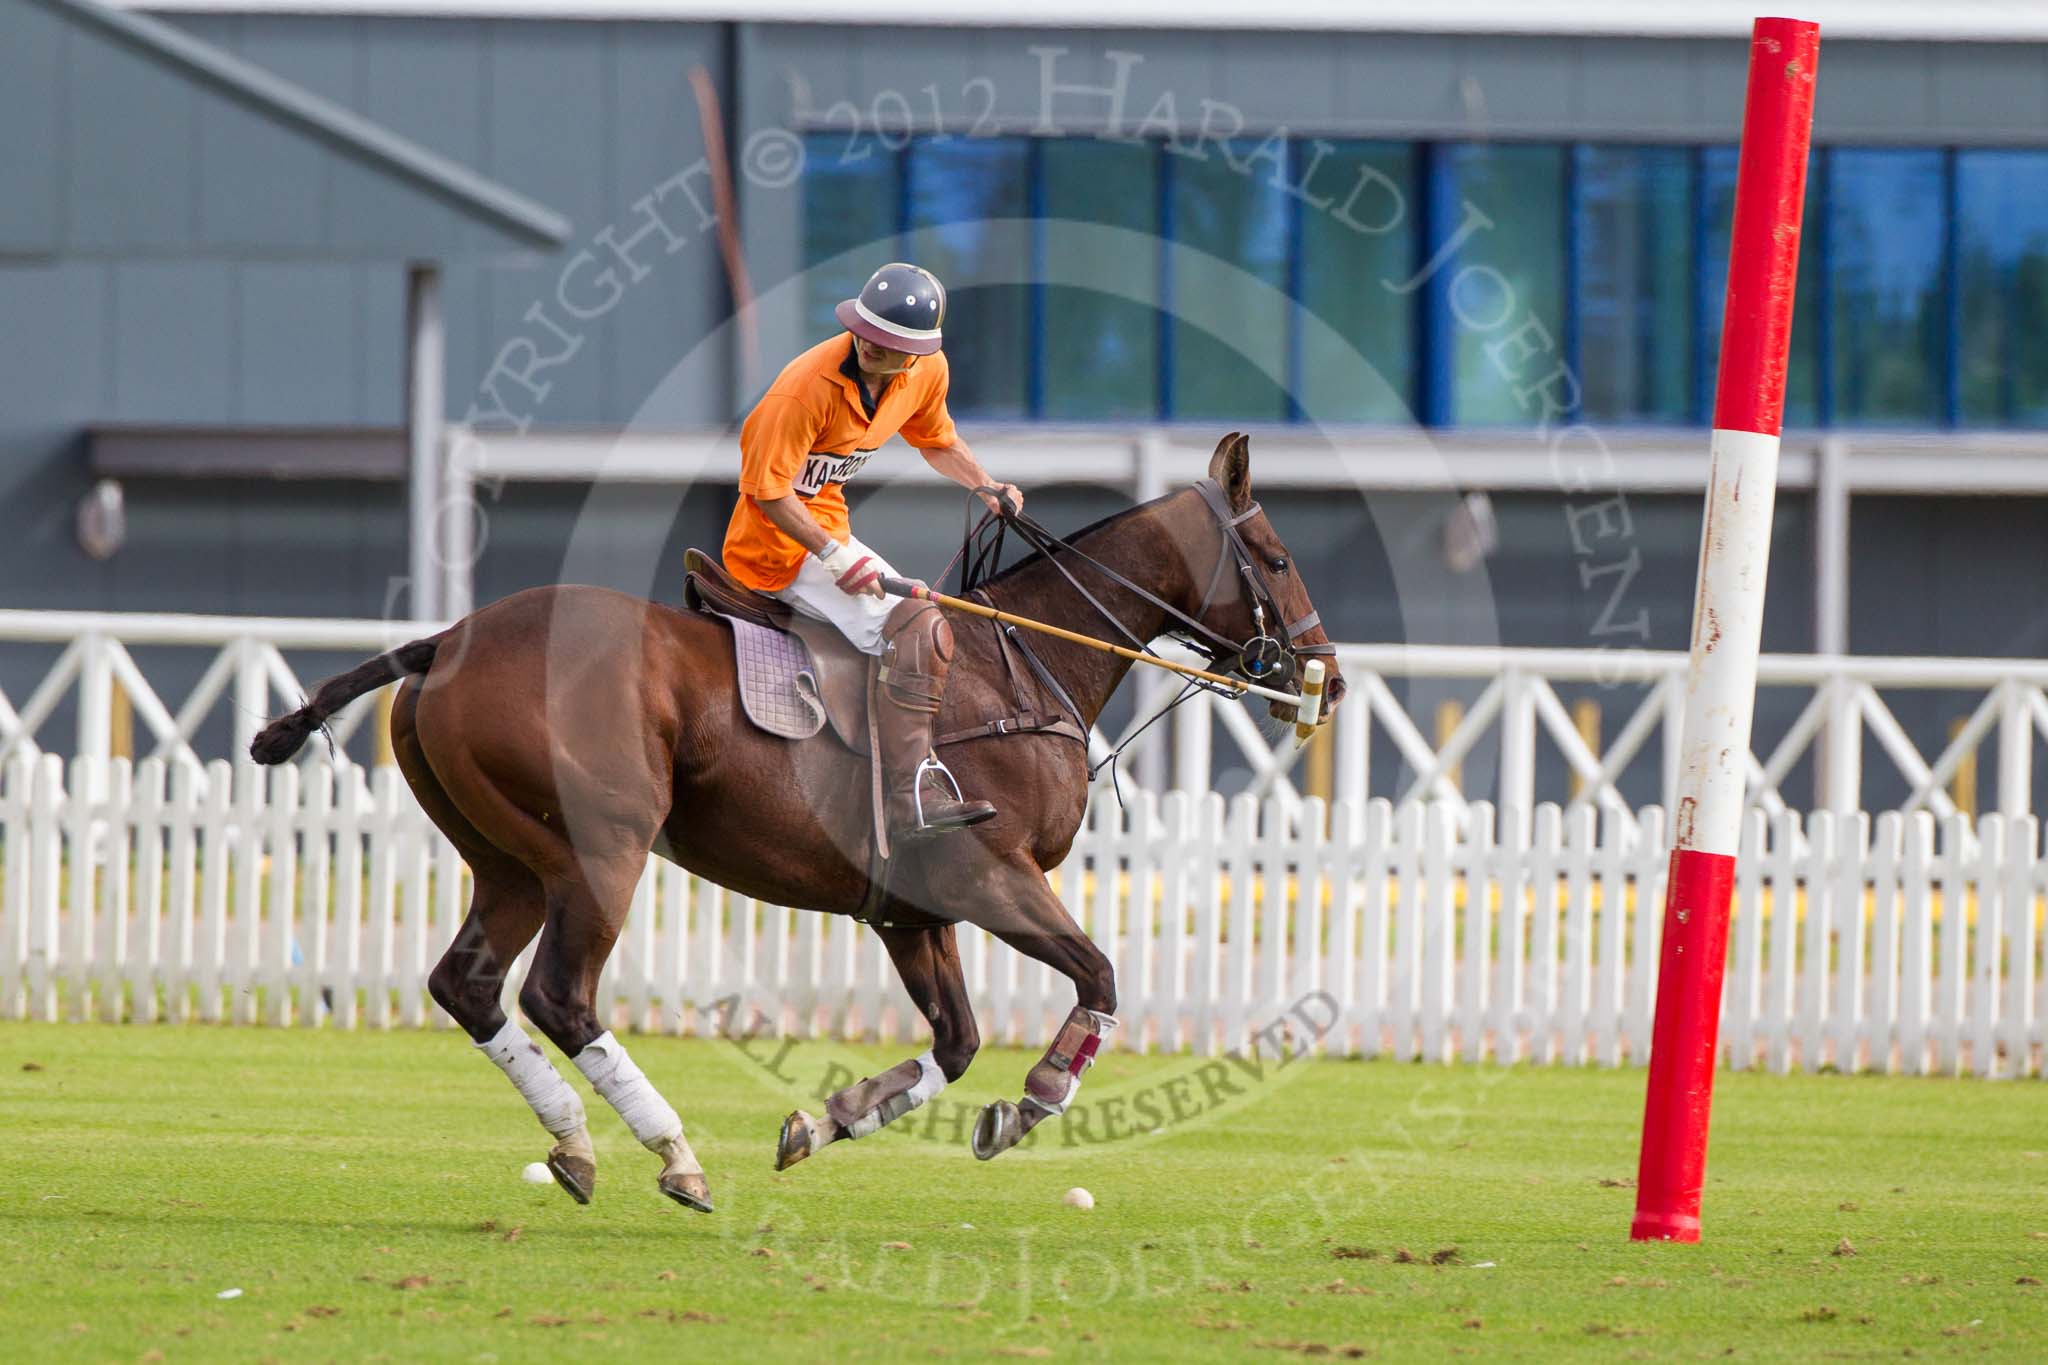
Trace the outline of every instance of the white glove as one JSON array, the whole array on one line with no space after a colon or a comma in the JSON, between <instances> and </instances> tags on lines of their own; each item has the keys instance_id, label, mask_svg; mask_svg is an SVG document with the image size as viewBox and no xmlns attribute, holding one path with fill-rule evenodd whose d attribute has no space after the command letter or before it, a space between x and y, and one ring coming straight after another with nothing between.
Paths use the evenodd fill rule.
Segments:
<instances>
[{"instance_id":1,"label":"white glove","mask_svg":"<svg viewBox=\"0 0 2048 1365\"><path fill-rule=\"evenodd\" d=\"M814 555L822 568L832 575L836 586L849 595L884 596L880 582L884 565L882 561L856 539L844 544L833 539L823 552Z\"/></svg>"}]
</instances>

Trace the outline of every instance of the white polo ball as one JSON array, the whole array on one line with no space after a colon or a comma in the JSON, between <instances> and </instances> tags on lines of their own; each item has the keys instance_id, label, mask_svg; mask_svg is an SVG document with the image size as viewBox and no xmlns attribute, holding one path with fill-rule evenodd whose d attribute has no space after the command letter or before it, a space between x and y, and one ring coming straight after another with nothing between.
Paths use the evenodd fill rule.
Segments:
<instances>
[{"instance_id":1,"label":"white polo ball","mask_svg":"<svg viewBox=\"0 0 2048 1365\"><path fill-rule=\"evenodd\" d=\"M553 1179L551 1171L544 1162L533 1162L524 1167L521 1174L524 1181L531 1184L542 1185L552 1183Z\"/></svg>"},{"instance_id":2,"label":"white polo ball","mask_svg":"<svg viewBox=\"0 0 2048 1365\"><path fill-rule=\"evenodd\" d=\"M1063 1197L1063 1202L1066 1206L1084 1210L1088 1210L1094 1208L1095 1200L1091 1193L1084 1188L1076 1187L1068 1189Z\"/></svg>"}]
</instances>

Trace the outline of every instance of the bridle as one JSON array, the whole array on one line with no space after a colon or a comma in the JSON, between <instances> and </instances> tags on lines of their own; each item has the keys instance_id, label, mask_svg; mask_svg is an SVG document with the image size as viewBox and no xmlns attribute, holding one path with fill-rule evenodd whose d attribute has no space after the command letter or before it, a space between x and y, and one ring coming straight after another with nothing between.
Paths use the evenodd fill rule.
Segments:
<instances>
[{"instance_id":1,"label":"bridle","mask_svg":"<svg viewBox=\"0 0 2048 1365\"><path fill-rule=\"evenodd\" d=\"M1216 480L1206 477L1194 486L1216 519L1223 539L1216 565L1195 617L1205 617L1233 558L1252 605L1254 635L1236 649L1233 670L1254 681L1292 680L1302 656L1335 655L1333 643L1300 645L1299 637L1320 625L1319 613L1314 611L1282 626L1283 636L1269 634L1269 623L1283 622L1283 611L1255 564L1251 550L1243 540L1238 526L1262 512L1261 505L1254 501L1242 512L1231 514L1228 498ZM1212 654L1212 663L1223 663L1222 657Z\"/></svg>"},{"instance_id":2,"label":"bridle","mask_svg":"<svg viewBox=\"0 0 2048 1365\"><path fill-rule=\"evenodd\" d=\"M962 569L962 596L971 592L993 574L1000 563L1003 533L1011 529L1058 570L1067 581L1113 629L1135 648L1146 649L1150 642L1139 637L1065 566L1061 556L1075 557L1120 588L1163 612L1172 626L1165 633L1207 657L1213 671L1233 673L1253 681L1282 686L1295 675L1304 656L1335 655L1334 644L1302 644L1299 637L1320 625L1316 611L1282 625L1284 615L1238 528L1262 510L1257 502L1234 514L1227 495L1217 481L1207 477L1194 485L1216 521L1221 534L1218 558L1198 608L1192 616L1046 529L1019 510L987 515L969 531L957 563L975 547ZM1252 605L1253 635L1235 641L1202 622L1233 565ZM993 520L994 536L984 535ZM994 494L991 487L974 490Z\"/></svg>"}]
</instances>

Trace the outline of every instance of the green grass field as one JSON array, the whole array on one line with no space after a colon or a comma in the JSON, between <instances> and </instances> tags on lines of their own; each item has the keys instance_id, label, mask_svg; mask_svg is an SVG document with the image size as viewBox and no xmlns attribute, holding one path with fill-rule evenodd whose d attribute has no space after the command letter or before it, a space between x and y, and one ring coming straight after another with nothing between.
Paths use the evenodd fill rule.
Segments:
<instances>
[{"instance_id":1,"label":"green grass field","mask_svg":"<svg viewBox=\"0 0 2048 1365\"><path fill-rule=\"evenodd\" d=\"M0 1335L21 1360L535 1360L694 1357L867 1360L1000 1356L1095 1360L1479 1355L1519 1359L1868 1357L1928 1354L2019 1360L2048 1353L2048 1086L2036 1083L1723 1075L1703 1245L1632 1245L1626 1240L1642 1073L1327 1062L1203 1074L1194 1060L1107 1057L1089 1078L1090 1142L1065 1129L986 1165L973 1161L954 1126L987 1098L1015 1094L1031 1055L990 1049L940 1102L880 1135L775 1175L769 1157L780 1113L839 1064L888 1064L906 1050L637 1039L633 1054L683 1112L720 1204L714 1217L686 1213L655 1195L655 1162L592 1100L601 1183L590 1208L518 1177L547 1139L500 1077L455 1035L7 1024L0 1038ZM1079 1184L1099 1201L1086 1213L1060 1203Z\"/></svg>"}]
</instances>

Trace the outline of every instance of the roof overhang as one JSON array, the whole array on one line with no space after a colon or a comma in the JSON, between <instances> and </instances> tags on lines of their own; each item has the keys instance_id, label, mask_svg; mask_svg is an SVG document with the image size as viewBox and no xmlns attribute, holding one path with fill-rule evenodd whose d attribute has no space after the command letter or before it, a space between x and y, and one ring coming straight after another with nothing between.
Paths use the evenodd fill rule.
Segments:
<instances>
[{"instance_id":1,"label":"roof overhang","mask_svg":"<svg viewBox=\"0 0 2048 1365\"><path fill-rule=\"evenodd\" d=\"M376 259L423 261L484 254L550 252L567 242L571 228L566 217L446 157L428 150L353 112L149 16L87 0L0 0L16 10L0 48L0 86L8 89L7 118L0 118L0 165L8 168L13 211L0 215L0 258L213 256L240 259ZM307 185L331 185L342 208L324 213L308 205Z\"/></svg>"}]
</instances>

